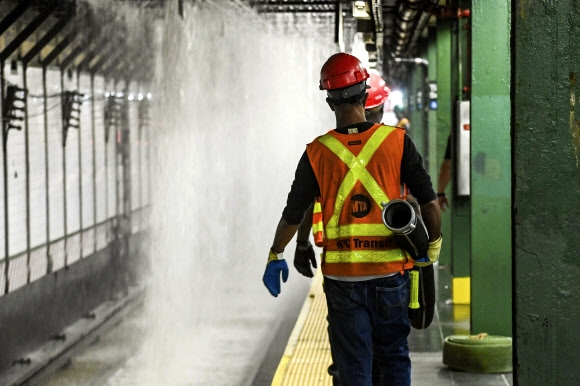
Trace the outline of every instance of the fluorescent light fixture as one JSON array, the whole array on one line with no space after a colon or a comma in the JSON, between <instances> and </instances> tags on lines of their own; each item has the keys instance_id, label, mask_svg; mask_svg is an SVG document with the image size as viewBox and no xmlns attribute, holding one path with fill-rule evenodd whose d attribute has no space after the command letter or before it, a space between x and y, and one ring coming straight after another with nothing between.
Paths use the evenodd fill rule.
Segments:
<instances>
[{"instance_id":1,"label":"fluorescent light fixture","mask_svg":"<svg viewBox=\"0 0 580 386\"><path fill-rule=\"evenodd\" d=\"M371 18L370 13L370 8L367 2L362 0L356 0L358 1L353 1L353 17L357 19L369 19Z\"/></svg>"}]
</instances>

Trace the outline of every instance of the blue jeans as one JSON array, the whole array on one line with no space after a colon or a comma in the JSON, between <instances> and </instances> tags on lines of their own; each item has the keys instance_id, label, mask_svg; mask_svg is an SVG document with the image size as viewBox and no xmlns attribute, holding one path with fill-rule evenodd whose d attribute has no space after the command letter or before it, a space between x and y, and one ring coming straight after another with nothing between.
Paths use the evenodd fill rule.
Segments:
<instances>
[{"instance_id":1,"label":"blue jeans","mask_svg":"<svg viewBox=\"0 0 580 386\"><path fill-rule=\"evenodd\" d=\"M324 289L327 301L330 339L334 359L338 367L341 386L359 386L382 385L407 386L411 384L411 365L407 338L411 329L407 311L409 300L409 285L408 272L389 277L359 282L345 282L324 278Z\"/></svg>"}]
</instances>

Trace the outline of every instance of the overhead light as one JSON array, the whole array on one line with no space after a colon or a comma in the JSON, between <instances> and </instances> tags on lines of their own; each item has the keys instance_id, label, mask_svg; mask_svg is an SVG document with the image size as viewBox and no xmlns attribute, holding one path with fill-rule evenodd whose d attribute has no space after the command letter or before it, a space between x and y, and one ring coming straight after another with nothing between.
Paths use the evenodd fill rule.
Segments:
<instances>
[{"instance_id":1,"label":"overhead light","mask_svg":"<svg viewBox=\"0 0 580 386\"><path fill-rule=\"evenodd\" d=\"M353 1L353 17L357 19L369 19L371 18L369 5L366 1L358 0L357 1Z\"/></svg>"}]
</instances>

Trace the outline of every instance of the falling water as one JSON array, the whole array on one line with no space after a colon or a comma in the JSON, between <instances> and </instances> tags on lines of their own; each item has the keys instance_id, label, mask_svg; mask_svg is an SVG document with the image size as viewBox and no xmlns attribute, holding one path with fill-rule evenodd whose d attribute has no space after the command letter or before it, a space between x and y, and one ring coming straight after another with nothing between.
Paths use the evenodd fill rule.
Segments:
<instances>
[{"instance_id":1,"label":"falling water","mask_svg":"<svg viewBox=\"0 0 580 386\"><path fill-rule=\"evenodd\" d=\"M151 272L143 320L144 333L142 349L108 381L110 385L245 385L263 357L285 307L293 296L303 296L310 282L291 268L289 281L278 298L271 297L261 282L268 251L292 181L297 163L308 142L334 125L333 116L317 86L319 69L326 58L333 52L332 35L321 35L318 30L294 32L288 23L283 30L267 24L255 14L236 6L237 2L205 1L186 6L184 18L180 17L175 2L168 6L166 19L159 28L159 48L158 71L153 101L156 107L151 143L153 149L152 184L153 188ZM294 248L290 245L286 251L290 261Z\"/></svg>"}]
</instances>

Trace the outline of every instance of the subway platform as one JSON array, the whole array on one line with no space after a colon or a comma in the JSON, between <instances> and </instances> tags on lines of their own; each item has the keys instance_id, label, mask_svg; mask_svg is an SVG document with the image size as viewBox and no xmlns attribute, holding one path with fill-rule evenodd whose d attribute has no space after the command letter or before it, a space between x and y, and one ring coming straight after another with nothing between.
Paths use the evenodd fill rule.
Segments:
<instances>
[{"instance_id":1,"label":"subway platform","mask_svg":"<svg viewBox=\"0 0 580 386\"><path fill-rule=\"evenodd\" d=\"M442 363L443 344L445 337L452 335L469 335L469 304L454 305L451 299L451 277L445 267L438 266L436 276L438 292L436 309L433 323L425 330L412 329L409 339L412 364L412 385L431 386L508 386L513 385L512 373L485 374L466 372L449 368ZM326 371L331 362L327 331L326 303L322 286L322 277L319 271L311 287L272 382L272 386L292 386L315 385L332 386L332 380Z\"/></svg>"},{"instance_id":2,"label":"subway platform","mask_svg":"<svg viewBox=\"0 0 580 386\"><path fill-rule=\"evenodd\" d=\"M285 304L278 312L293 316L287 322L287 333L281 334L270 327L275 322L260 309L260 303L256 303L256 296L265 295L261 303L271 300L276 304L283 299L270 299L262 287L254 285L250 294L241 288L234 303L226 305L225 309L234 310L235 317L230 314L223 319L214 318L200 335L178 334L179 341L172 341L169 336L163 337L163 345L170 346L166 352L157 345L158 354L164 353L162 368L152 366L152 362L143 362L141 352L151 344L143 343L147 328L143 309L135 309L121 322L102 335L90 346L43 382L44 386L82 385L103 386L141 386L145 385L184 386L212 385L217 386L332 386L332 380L326 371L331 362L327 331L326 304L322 286L322 277L319 270L312 281L303 280L303 287L296 278L285 287L288 293L297 293L296 306L290 309ZM412 363L412 385L417 386L513 386L512 373L481 374L454 370L443 364L442 357L444 338L451 335L469 335L470 317L468 304L456 304L452 303L451 276L446 267L436 266L437 303L435 317L430 327L425 330L412 330L409 339ZM280 345L279 349L271 350L273 344ZM201 325L192 330L199 330ZM158 381L156 375L163 379Z\"/></svg>"}]
</instances>

